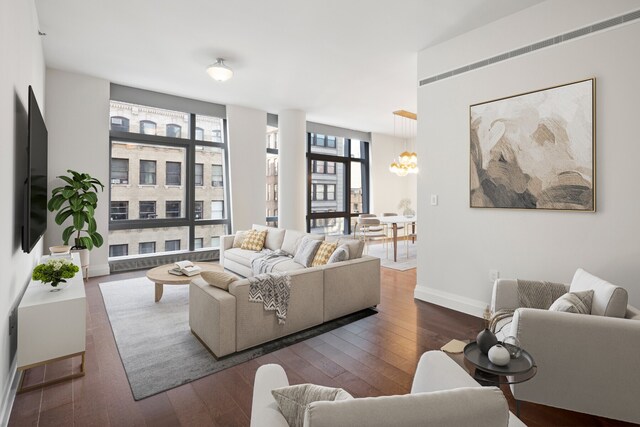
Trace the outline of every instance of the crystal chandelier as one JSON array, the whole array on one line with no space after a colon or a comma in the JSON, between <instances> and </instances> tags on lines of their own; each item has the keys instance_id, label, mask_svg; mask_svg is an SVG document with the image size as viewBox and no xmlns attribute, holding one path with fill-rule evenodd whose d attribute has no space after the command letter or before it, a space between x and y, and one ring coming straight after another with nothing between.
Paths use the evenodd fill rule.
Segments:
<instances>
[{"instance_id":1,"label":"crystal chandelier","mask_svg":"<svg viewBox=\"0 0 640 427\"><path fill-rule=\"evenodd\" d=\"M419 171L417 164L417 153L408 151L412 139L415 142L417 115L413 113L404 110L394 111L394 136L403 140L404 150L389 166L389 171L399 176L405 176L409 174L417 174Z\"/></svg>"}]
</instances>

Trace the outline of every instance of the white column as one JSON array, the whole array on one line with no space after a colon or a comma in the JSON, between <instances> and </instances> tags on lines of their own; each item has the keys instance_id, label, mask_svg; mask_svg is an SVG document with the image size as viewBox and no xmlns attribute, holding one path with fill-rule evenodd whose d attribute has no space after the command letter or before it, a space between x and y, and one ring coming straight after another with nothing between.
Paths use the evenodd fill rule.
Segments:
<instances>
[{"instance_id":1,"label":"white column","mask_svg":"<svg viewBox=\"0 0 640 427\"><path fill-rule=\"evenodd\" d=\"M286 110L280 112L278 117L279 139L279 172L278 199L279 203L278 214L279 227L284 228L305 231L306 227L305 217L306 211L306 113L298 110Z\"/></svg>"}]
</instances>

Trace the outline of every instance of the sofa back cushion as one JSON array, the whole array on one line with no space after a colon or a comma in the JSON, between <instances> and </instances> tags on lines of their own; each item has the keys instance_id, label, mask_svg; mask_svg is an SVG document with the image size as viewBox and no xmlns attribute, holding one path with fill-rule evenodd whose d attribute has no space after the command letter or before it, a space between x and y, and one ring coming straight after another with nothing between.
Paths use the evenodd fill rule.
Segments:
<instances>
[{"instance_id":1,"label":"sofa back cushion","mask_svg":"<svg viewBox=\"0 0 640 427\"><path fill-rule=\"evenodd\" d=\"M349 259L357 259L362 257L364 246L364 242L358 239L344 238L339 238L338 241L338 246L346 245L349 250Z\"/></svg>"},{"instance_id":2,"label":"sofa back cushion","mask_svg":"<svg viewBox=\"0 0 640 427\"><path fill-rule=\"evenodd\" d=\"M286 229L283 229L256 224L253 224L252 228L256 230L261 231L266 230L267 232L264 247L271 250L276 250L281 249L283 242L285 234Z\"/></svg>"},{"instance_id":3,"label":"sofa back cushion","mask_svg":"<svg viewBox=\"0 0 640 427\"><path fill-rule=\"evenodd\" d=\"M573 279L570 286L570 292L578 292L592 289L594 293L591 310L591 314L604 316L624 318L627 310L628 295L626 289L614 285L579 268L574 275Z\"/></svg>"},{"instance_id":4,"label":"sofa back cushion","mask_svg":"<svg viewBox=\"0 0 640 427\"><path fill-rule=\"evenodd\" d=\"M335 401L322 401L310 403L305 413L304 427L329 427L354 425L372 427L403 426L452 426L507 427L509 420L509 413L507 401L501 391L495 387L468 387L436 392Z\"/></svg>"},{"instance_id":5,"label":"sofa back cushion","mask_svg":"<svg viewBox=\"0 0 640 427\"><path fill-rule=\"evenodd\" d=\"M324 242L314 239L304 237L298 246L293 261L294 261L306 267L311 267L312 263L317 252L320 246Z\"/></svg>"},{"instance_id":6,"label":"sofa back cushion","mask_svg":"<svg viewBox=\"0 0 640 427\"><path fill-rule=\"evenodd\" d=\"M298 246L304 237L307 236L312 239L317 240L323 241L326 237L324 235L314 234L309 234L299 231L286 229L283 240L281 249L290 254L295 256Z\"/></svg>"}]
</instances>

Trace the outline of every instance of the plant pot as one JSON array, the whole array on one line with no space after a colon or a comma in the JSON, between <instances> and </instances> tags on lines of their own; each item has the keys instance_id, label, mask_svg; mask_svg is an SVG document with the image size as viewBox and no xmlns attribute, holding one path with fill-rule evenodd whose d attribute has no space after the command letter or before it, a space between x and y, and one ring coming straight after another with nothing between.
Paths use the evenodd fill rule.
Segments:
<instances>
[{"instance_id":1,"label":"plant pot","mask_svg":"<svg viewBox=\"0 0 640 427\"><path fill-rule=\"evenodd\" d=\"M77 253L80 255L81 267L83 278L87 279L88 273L88 267L90 263L90 251L87 249L72 249L71 252L73 253Z\"/></svg>"},{"instance_id":2,"label":"plant pot","mask_svg":"<svg viewBox=\"0 0 640 427\"><path fill-rule=\"evenodd\" d=\"M55 256L56 255L68 254L71 248L71 246L65 245L59 245L57 246L53 246L49 247L50 253L50 254Z\"/></svg>"}]
</instances>

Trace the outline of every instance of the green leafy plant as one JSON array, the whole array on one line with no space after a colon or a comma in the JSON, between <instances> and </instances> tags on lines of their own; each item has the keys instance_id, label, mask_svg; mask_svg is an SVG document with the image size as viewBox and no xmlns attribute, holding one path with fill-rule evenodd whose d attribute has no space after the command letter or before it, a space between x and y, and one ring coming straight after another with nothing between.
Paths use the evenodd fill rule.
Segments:
<instances>
[{"instance_id":1,"label":"green leafy plant","mask_svg":"<svg viewBox=\"0 0 640 427\"><path fill-rule=\"evenodd\" d=\"M56 287L61 283L66 283L65 279L72 278L79 271L79 267L67 259L55 258L51 258L46 263L37 265L33 271L32 275L32 279L41 281L44 283L51 283L51 286Z\"/></svg>"},{"instance_id":2,"label":"green leafy plant","mask_svg":"<svg viewBox=\"0 0 640 427\"><path fill-rule=\"evenodd\" d=\"M104 241L103 237L97 232L97 226L94 216L98 201L97 191L100 186L100 191L104 191L104 185L98 180L85 173L79 173L68 169L69 176L59 176L67 185L52 189L52 196L48 203L48 211L57 211L55 218L56 224L62 225L68 218L72 218L72 224L64 229L62 236L65 245L67 245L71 237L75 234L74 249L93 249L93 247L100 247ZM81 236L81 233L86 233L86 236Z\"/></svg>"}]
</instances>

